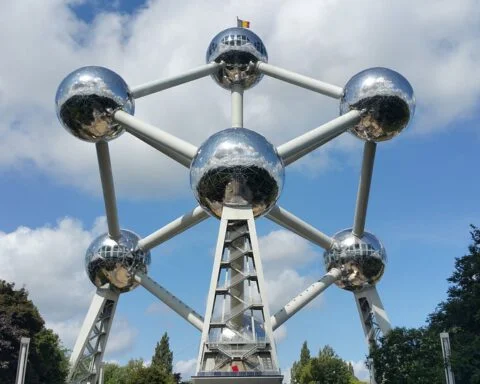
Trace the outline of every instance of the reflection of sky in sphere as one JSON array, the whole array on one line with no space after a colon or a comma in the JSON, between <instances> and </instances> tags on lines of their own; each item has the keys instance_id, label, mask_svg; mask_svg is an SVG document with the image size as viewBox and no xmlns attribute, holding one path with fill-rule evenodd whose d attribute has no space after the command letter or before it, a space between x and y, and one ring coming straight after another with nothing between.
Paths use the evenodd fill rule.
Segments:
<instances>
[{"instance_id":1,"label":"reflection of sky in sphere","mask_svg":"<svg viewBox=\"0 0 480 384\"><path fill-rule=\"evenodd\" d=\"M80 68L71 73L62 81L57 90L56 98L57 116L59 113L59 108L69 99L73 96L80 95L94 95L106 97L112 99L128 113L133 114L134 110L133 100L129 100L129 90L127 85L123 79L116 73L106 68L97 66L89 66Z\"/></svg>"},{"instance_id":2,"label":"reflection of sky in sphere","mask_svg":"<svg viewBox=\"0 0 480 384\"><path fill-rule=\"evenodd\" d=\"M234 50L248 52L261 61L268 62L268 55L265 47L261 39L255 33L248 29L237 27L233 27L220 32L213 38L207 50L206 57L206 62L209 63L216 60L223 52Z\"/></svg>"},{"instance_id":3,"label":"reflection of sky in sphere","mask_svg":"<svg viewBox=\"0 0 480 384\"><path fill-rule=\"evenodd\" d=\"M408 104L410 111L410 115L413 116L415 109L415 99L413 89L407 79L397 72L386 68L377 67L365 70L353 76L345 86L345 94L341 106L341 115L350 110L350 106L355 105L358 101L375 96L396 96L402 99Z\"/></svg>"}]
</instances>

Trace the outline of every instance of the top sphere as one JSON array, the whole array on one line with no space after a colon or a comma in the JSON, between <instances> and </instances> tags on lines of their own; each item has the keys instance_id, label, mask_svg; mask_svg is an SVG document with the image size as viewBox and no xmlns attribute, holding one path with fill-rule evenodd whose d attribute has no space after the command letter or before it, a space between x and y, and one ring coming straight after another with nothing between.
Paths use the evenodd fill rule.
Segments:
<instances>
[{"instance_id":1,"label":"top sphere","mask_svg":"<svg viewBox=\"0 0 480 384\"><path fill-rule=\"evenodd\" d=\"M233 27L225 30L217 34L212 40L206 54L206 63L216 62L219 63L223 61L225 65L212 74L212 78L222 87L230 90L234 84L239 84L245 89L249 89L258 83L263 75L257 71L255 66L250 65L251 62L256 63L257 61L268 62L268 55L262 40L254 33L249 29L238 27Z\"/></svg>"},{"instance_id":2,"label":"top sphere","mask_svg":"<svg viewBox=\"0 0 480 384\"><path fill-rule=\"evenodd\" d=\"M415 99L412 87L404 77L395 71L385 68L378 67L365 70L352 77L345 86L340 106L340 114L342 115L352 110L364 111L359 123L349 131L363 140L377 142L389 140L400 133L408 124L415 112Z\"/></svg>"},{"instance_id":3,"label":"top sphere","mask_svg":"<svg viewBox=\"0 0 480 384\"><path fill-rule=\"evenodd\" d=\"M134 114L134 100L126 83L118 74L104 67L89 66L78 69L70 74L63 80L58 88L56 96L56 107L57 117L65 128L76 137L89 142L107 141L115 138L122 134L124 130L121 125L113 121L113 113L117 110L121 109L130 114Z\"/></svg>"},{"instance_id":4,"label":"top sphere","mask_svg":"<svg viewBox=\"0 0 480 384\"><path fill-rule=\"evenodd\" d=\"M385 248L381 242L371 233L365 231L361 238L354 235L351 228L338 232L333 236L334 244L329 250L325 251L324 256L325 267L327 271L333 268L338 268L342 269L342 275L341 279L336 281L337 286L344 289L352 291L360 290L368 286L373 285L379 281L383 275L387 259Z\"/></svg>"},{"instance_id":5,"label":"top sphere","mask_svg":"<svg viewBox=\"0 0 480 384\"><path fill-rule=\"evenodd\" d=\"M255 217L265 214L274 206L281 192L284 180L284 165L274 146L261 135L253 131L243 128L231 128L219 132L213 135L199 147L198 151L191 164L190 175L191 186L197 200L203 208L218 218L222 216L223 205L241 207L251 207Z\"/></svg>"},{"instance_id":6,"label":"top sphere","mask_svg":"<svg viewBox=\"0 0 480 384\"><path fill-rule=\"evenodd\" d=\"M94 240L87 250L85 258L85 263L86 271L90 279L95 286L100 287L108 283L112 285L122 292L130 291L138 285L132 278L132 272L139 271L146 273L151 259L150 253L137 249L137 245L140 237L133 232L126 230L121 230L121 238L117 241L111 239L108 234L103 234Z\"/></svg>"}]
</instances>

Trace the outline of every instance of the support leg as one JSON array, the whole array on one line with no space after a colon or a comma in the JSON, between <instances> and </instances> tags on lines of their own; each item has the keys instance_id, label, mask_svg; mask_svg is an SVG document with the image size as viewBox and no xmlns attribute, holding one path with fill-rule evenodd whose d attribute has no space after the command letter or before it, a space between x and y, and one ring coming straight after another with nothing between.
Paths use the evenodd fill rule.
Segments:
<instances>
[{"instance_id":1,"label":"support leg","mask_svg":"<svg viewBox=\"0 0 480 384\"><path fill-rule=\"evenodd\" d=\"M95 294L79 334L70 359L70 371L67 382L77 384L97 384L97 380L99 375L102 361L119 297L119 293L108 288L99 288Z\"/></svg>"},{"instance_id":2,"label":"support leg","mask_svg":"<svg viewBox=\"0 0 480 384\"><path fill-rule=\"evenodd\" d=\"M391 329L391 324L378 294L378 292L375 286L372 286L354 293L356 303L365 336L369 349L376 343L380 334L386 335ZM374 373L374 365L370 362L369 371L370 369L370 384L376 384Z\"/></svg>"}]
</instances>

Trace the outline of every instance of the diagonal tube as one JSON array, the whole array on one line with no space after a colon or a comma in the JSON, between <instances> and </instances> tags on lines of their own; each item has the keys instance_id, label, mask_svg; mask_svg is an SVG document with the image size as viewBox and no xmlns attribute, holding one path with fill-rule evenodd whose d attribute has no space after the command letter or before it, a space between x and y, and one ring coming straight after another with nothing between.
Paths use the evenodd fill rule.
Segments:
<instances>
[{"instance_id":1,"label":"diagonal tube","mask_svg":"<svg viewBox=\"0 0 480 384\"><path fill-rule=\"evenodd\" d=\"M276 149L283 160L285 165L288 165L311 152L320 146L328 142L359 122L361 114L362 113L358 111L353 110L319 127L314 129L283 144Z\"/></svg>"},{"instance_id":2,"label":"diagonal tube","mask_svg":"<svg viewBox=\"0 0 480 384\"><path fill-rule=\"evenodd\" d=\"M318 245L326 250L330 249L334 242L332 238L318 230L309 224L303 221L288 211L278 206L274 206L266 216L270 220L306 239L317 245Z\"/></svg>"},{"instance_id":3,"label":"diagonal tube","mask_svg":"<svg viewBox=\"0 0 480 384\"><path fill-rule=\"evenodd\" d=\"M166 155L188 168L192 159L196 155L197 149L194 145L151 125L144 122L121 110L119 110L114 113L113 118L114 120L124 126L128 132L132 132L140 139L146 138L148 140L144 140L147 144L151 145Z\"/></svg>"},{"instance_id":4,"label":"diagonal tube","mask_svg":"<svg viewBox=\"0 0 480 384\"><path fill-rule=\"evenodd\" d=\"M341 277L341 269L333 268L319 280L311 285L305 290L294 298L275 314L271 318L272 329L274 330L279 327L320 294Z\"/></svg>"},{"instance_id":5,"label":"diagonal tube","mask_svg":"<svg viewBox=\"0 0 480 384\"><path fill-rule=\"evenodd\" d=\"M258 71L269 76L286 82L330 97L338 99L342 97L344 91L342 87L329 84L297 73L262 62L258 62L256 65Z\"/></svg>"},{"instance_id":6,"label":"diagonal tube","mask_svg":"<svg viewBox=\"0 0 480 384\"><path fill-rule=\"evenodd\" d=\"M141 285L165 304L200 331L203 331L203 324L204 320L203 317L179 299L148 276L140 272L136 272L134 276L135 281Z\"/></svg>"},{"instance_id":7,"label":"diagonal tube","mask_svg":"<svg viewBox=\"0 0 480 384\"><path fill-rule=\"evenodd\" d=\"M116 201L113 177L108 143L105 141L100 141L96 143L96 149L99 168L104 200L109 236L114 240L119 240L121 236Z\"/></svg>"},{"instance_id":8,"label":"diagonal tube","mask_svg":"<svg viewBox=\"0 0 480 384\"><path fill-rule=\"evenodd\" d=\"M360 179L357 196L353 228L352 233L358 237L362 237L364 232L365 226L367 209L374 164L376 149L376 143L374 142L366 141L364 147L363 158Z\"/></svg>"},{"instance_id":9,"label":"diagonal tube","mask_svg":"<svg viewBox=\"0 0 480 384\"><path fill-rule=\"evenodd\" d=\"M155 232L147 236L139 241L137 247L143 251L147 251L177 235L201 222L209 217L207 213L199 205L196 208L171 222Z\"/></svg>"},{"instance_id":10,"label":"diagonal tube","mask_svg":"<svg viewBox=\"0 0 480 384\"><path fill-rule=\"evenodd\" d=\"M213 62L188 71L186 73L168 78L154 81L137 86L131 89L132 96L136 99L170 88L192 81L202 78L211 74L216 71L220 67L224 65L223 63L219 63Z\"/></svg>"}]
</instances>

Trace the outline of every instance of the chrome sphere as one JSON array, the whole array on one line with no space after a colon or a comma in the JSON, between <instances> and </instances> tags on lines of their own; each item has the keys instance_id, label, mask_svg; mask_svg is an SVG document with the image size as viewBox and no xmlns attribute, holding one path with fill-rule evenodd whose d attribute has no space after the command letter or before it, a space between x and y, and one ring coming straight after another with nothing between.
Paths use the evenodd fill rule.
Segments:
<instances>
[{"instance_id":1,"label":"chrome sphere","mask_svg":"<svg viewBox=\"0 0 480 384\"><path fill-rule=\"evenodd\" d=\"M119 241L112 240L108 234L104 234L95 239L89 247L86 253L85 260L86 272L92 282L95 286L100 287L107 283L111 284L122 292L131 290L138 285L134 280L131 273L134 271L146 272L151 259L150 252L145 252L136 249L140 237L136 234L127 230L121 230L121 237Z\"/></svg>"},{"instance_id":2,"label":"chrome sphere","mask_svg":"<svg viewBox=\"0 0 480 384\"><path fill-rule=\"evenodd\" d=\"M223 205L252 207L254 216L256 217L266 213L273 207L281 192L284 181L284 165L274 146L261 135L253 131L243 128L231 128L219 132L213 135L201 145L191 164L190 180L192 189L200 205L214 216L221 218Z\"/></svg>"},{"instance_id":3,"label":"chrome sphere","mask_svg":"<svg viewBox=\"0 0 480 384\"><path fill-rule=\"evenodd\" d=\"M415 99L412 87L402 75L390 69L377 67L365 70L352 77L346 84L340 106L340 114L342 115L352 110L365 111L359 123L349 131L363 140L378 142L388 140L399 134L407 125L414 114L415 108Z\"/></svg>"},{"instance_id":4,"label":"chrome sphere","mask_svg":"<svg viewBox=\"0 0 480 384\"><path fill-rule=\"evenodd\" d=\"M206 63L216 62L219 63L223 61L226 64L211 76L221 86L227 89L231 89L233 84L240 84L245 89L251 88L259 82L263 75L257 71L256 67L249 64L258 62L256 61L268 62L268 55L262 40L254 33L249 29L238 27L226 29L215 36L210 44L206 54Z\"/></svg>"},{"instance_id":5,"label":"chrome sphere","mask_svg":"<svg viewBox=\"0 0 480 384\"><path fill-rule=\"evenodd\" d=\"M359 238L352 234L352 228L338 232L333 236L334 244L331 249L324 253L324 258L325 266L327 271L333 268L339 268L343 270L341 279L335 283L341 288L352 291L359 290L370 285L377 283L383 275L387 259L385 248L381 242L372 234L368 232L364 232L363 236Z\"/></svg>"},{"instance_id":6,"label":"chrome sphere","mask_svg":"<svg viewBox=\"0 0 480 384\"><path fill-rule=\"evenodd\" d=\"M57 117L65 128L76 137L89 142L97 142L101 140L112 140L124 132L123 127L112 120L113 113L117 110L121 109L130 114L134 114L134 100L126 83L118 74L104 67L88 66L79 69L71 73L63 80L58 88L56 96L56 107Z\"/></svg>"}]
</instances>

